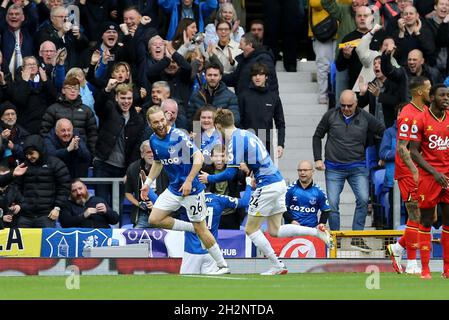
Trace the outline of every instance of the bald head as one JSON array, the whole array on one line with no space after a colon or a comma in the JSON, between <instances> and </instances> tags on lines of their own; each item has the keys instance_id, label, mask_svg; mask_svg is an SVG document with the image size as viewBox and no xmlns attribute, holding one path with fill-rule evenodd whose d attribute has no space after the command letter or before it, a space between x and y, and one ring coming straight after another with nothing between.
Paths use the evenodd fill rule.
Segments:
<instances>
[{"instance_id":1,"label":"bald head","mask_svg":"<svg viewBox=\"0 0 449 320\"><path fill-rule=\"evenodd\" d=\"M314 172L313 168L313 164L309 161L307 160L304 160L300 161L297 167L298 177L301 184L304 187L308 186L312 181L313 172Z\"/></svg>"},{"instance_id":2,"label":"bald head","mask_svg":"<svg viewBox=\"0 0 449 320\"><path fill-rule=\"evenodd\" d=\"M61 118L56 122L55 126L55 130L56 134L61 141L65 143L69 143L73 136L73 126L70 120L69 120L65 118Z\"/></svg>"},{"instance_id":3,"label":"bald head","mask_svg":"<svg viewBox=\"0 0 449 320\"><path fill-rule=\"evenodd\" d=\"M298 169L303 168L309 169L313 169L313 165L311 161L307 160L303 160L298 163Z\"/></svg>"},{"instance_id":4,"label":"bald head","mask_svg":"<svg viewBox=\"0 0 449 320\"><path fill-rule=\"evenodd\" d=\"M345 90L343 90L340 96L340 101L345 100L345 101L350 100L350 103L356 103L357 101L357 97L354 91L347 89Z\"/></svg>"},{"instance_id":5,"label":"bald head","mask_svg":"<svg viewBox=\"0 0 449 320\"><path fill-rule=\"evenodd\" d=\"M43 42L40 46L39 52L39 56L42 57L43 60L45 64L52 64L54 58L57 52L55 44L51 41L47 41L49 40Z\"/></svg>"},{"instance_id":6,"label":"bald head","mask_svg":"<svg viewBox=\"0 0 449 320\"><path fill-rule=\"evenodd\" d=\"M416 49L410 51L408 55L407 64L412 74L417 75L421 75L422 69L422 67L425 61L423 55L423 54L420 50Z\"/></svg>"},{"instance_id":7,"label":"bald head","mask_svg":"<svg viewBox=\"0 0 449 320\"><path fill-rule=\"evenodd\" d=\"M355 93L351 90L343 90L340 96L340 107L343 114L347 117L348 117L352 116L355 112L357 105L357 98Z\"/></svg>"},{"instance_id":8,"label":"bald head","mask_svg":"<svg viewBox=\"0 0 449 320\"><path fill-rule=\"evenodd\" d=\"M423 59L423 55L422 51L419 50L419 49L415 49L410 51L408 56L411 57L415 57L419 59Z\"/></svg>"}]
</instances>

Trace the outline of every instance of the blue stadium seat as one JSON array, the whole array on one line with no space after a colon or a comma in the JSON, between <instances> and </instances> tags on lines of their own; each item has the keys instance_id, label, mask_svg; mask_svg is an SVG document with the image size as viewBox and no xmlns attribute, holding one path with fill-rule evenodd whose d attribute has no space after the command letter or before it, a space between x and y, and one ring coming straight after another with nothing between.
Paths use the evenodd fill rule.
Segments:
<instances>
[{"instance_id":1,"label":"blue stadium seat","mask_svg":"<svg viewBox=\"0 0 449 320\"><path fill-rule=\"evenodd\" d=\"M390 212L389 193L390 192L389 189L383 189L379 197L380 197L380 203L383 208L384 216L385 221L387 226L392 226L393 224L391 220L392 220L392 218L389 213Z\"/></svg>"},{"instance_id":2,"label":"blue stadium seat","mask_svg":"<svg viewBox=\"0 0 449 320\"><path fill-rule=\"evenodd\" d=\"M378 160L379 160L376 148L377 147L373 145L366 148L366 167L370 172L371 174L372 169L378 166Z\"/></svg>"},{"instance_id":3,"label":"blue stadium seat","mask_svg":"<svg viewBox=\"0 0 449 320\"><path fill-rule=\"evenodd\" d=\"M373 175L374 193L376 197L379 197L382 191L383 187L386 170L387 169L381 169L374 171Z\"/></svg>"},{"instance_id":4,"label":"blue stadium seat","mask_svg":"<svg viewBox=\"0 0 449 320\"><path fill-rule=\"evenodd\" d=\"M330 69L330 81L332 86L332 90L334 90L335 92L336 82L336 76L337 70L336 66L335 61L331 64Z\"/></svg>"},{"instance_id":5,"label":"blue stadium seat","mask_svg":"<svg viewBox=\"0 0 449 320\"><path fill-rule=\"evenodd\" d=\"M120 228L123 228L123 226L130 225L130 224L133 225L133 224L131 220L131 215L129 214L122 214L120 218L121 218L120 224Z\"/></svg>"},{"instance_id":6,"label":"blue stadium seat","mask_svg":"<svg viewBox=\"0 0 449 320\"><path fill-rule=\"evenodd\" d=\"M399 225L396 229L397 230L405 230L406 226L405 224L401 224L403 225Z\"/></svg>"},{"instance_id":7,"label":"blue stadium seat","mask_svg":"<svg viewBox=\"0 0 449 320\"><path fill-rule=\"evenodd\" d=\"M131 218L131 213L133 206L133 204L125 197L123 201L122 211L120 224L121 228L126 225L133 224Z\"/></svg>"}]
</instances>

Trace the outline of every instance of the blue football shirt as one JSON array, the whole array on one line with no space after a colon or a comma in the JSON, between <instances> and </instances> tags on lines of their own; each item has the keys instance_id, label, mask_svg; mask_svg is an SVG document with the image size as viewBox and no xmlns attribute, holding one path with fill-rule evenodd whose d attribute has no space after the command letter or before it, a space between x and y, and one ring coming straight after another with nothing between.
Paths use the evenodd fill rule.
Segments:
<instances>
[{"instance_id":1,"label":"blue football shirt","mask_svg":"<svg viewBox=\"0 0 449 320\"><path fill-rule=\"evenodd\" d=\"M288 186L286 196L286 204L288 212L292 215L293 219L298 222L303 226L312 227L316 227L318 224L318 212L330 211L329 203L326 195L320 187L314 183L304 189L297 180L296 182Z\"/></svg>"},{"instance_id":2,"label":"blue football shirt","mask_svg":"<svg viewBox=\"0 0 449 320\"><path fill-rule=\"evenodd\" d=\"M192 168L193 163L193 154L199 150L196 146L190 139L188 135L181 130L171 127L165 138L161 138L154 133L149 137L150 145L154 155L154 160L159 161L162 163L170 181L168 189L175 195L182 196L182 193L178 191L184 183ZM192 188L191 195L195 195L201 192L205 187L196 176L192 182Z\"/></svg>"},{"instance_id":3,"label":"blue football shirt","mask_svg":"<svg viewBox=\"0 0 449 320\"><path fill-rule=\"evenodd\" d=\"M205 159L205 163L207 164L211 164L211 154L213 149L215 145L219 144L223 144L222 143L221 135L218 130L214 130L213 134L209 137L206 133L207 132L203 132L201 138L201 150Z\"/></svg>"},{"instance_id":4,"label":"blue football shirt","mask_svg":"<svg viewBox=\"0 0 449 320\"><path fill-rule=\"evenodd\" d=\"M253 172L256 181L257 187L262 187L277 182L282 181L283 177L279 171L275 166L270 156L261 140L254 134L246 130L236 129L233 133L228 143L227 148L228 157L227 166L230 167L239 167L240 163L245 162Z\"/></svg>"}]
</instances>

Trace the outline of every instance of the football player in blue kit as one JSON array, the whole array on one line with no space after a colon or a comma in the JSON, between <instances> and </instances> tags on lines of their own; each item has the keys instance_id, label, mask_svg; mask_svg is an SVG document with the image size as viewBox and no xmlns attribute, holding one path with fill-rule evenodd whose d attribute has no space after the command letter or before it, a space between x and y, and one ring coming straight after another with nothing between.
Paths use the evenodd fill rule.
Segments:
<instances>
[{"instance_id":1,"label":"football player in blue kit","mask_svg":"<svg viewBox=\"0 0 449 320\"><path fill-rule=\"evenodd\" d=\"M154 155L154 162L146 180L141 190L141 200L148 200L149 185L159 176L163 166L169 178L169 186L158 198L153 206L149 221L152 226L162 228L183 231L195 232L217 264L217 269L209 274L225 274L230 272L222 253L214 237L206 225L205 219L207 212L204 191L204 186L198 179L197 175L202 166L204 159L202 153L190 140L189 136L184 132L169 125L161 108L156 105L147 110L147 120L154 133L150 136L150 145ZM190 222L172 218L170 213L179 209L181 206L185 208Z\"/></svg>"},{"instance_id":2,"label":"football player in blue kit","mask_svg":"<svg viewBox=\"0 0 449 320\"><path fill-rule=\"evenodd\" d=\"M284 179L273 163L262 141L249 131L238 129L234 126L234 118L231 111L224 109L218 109L216 113L215 125L225 139L228 159L226 170L213 176L203 172L199 176L201 182L215 182L229 180L236 174L241 163L246 163L249 169L253 172L257 187L252 195L248 211L248 218L245 231L254 244L268 257L272 265L268 271L262 273L262 275L273 275L286 274L288 270L283 262L279 260L268 240L260 229L263 222L267 219L268 231L272 237L289 237L303 235L303 230L299 225L281 225L283 213L287 211L285 203L285 197L287 189ZM328 231L324 230L317 230L319 236L327 245L331 245L331 237Z\"/></svg>"},{"instance_id":3,"label":"football player in blue kit","mask_svg":"<svg viewBox=\"0 0 449 320\"><path fill-rule=\"evenodd\" d=\"M184 235L184 253L180 270L180 274L209 274L215 271L217 267L216 263L214 260L202 246L199 238L195 233L185 232ZM246 187L242 198L238 198L206 192L205 195L207 209L206 218L206 224L215 238L218 239L218 228L220 223L221 215L224 209L229 208L235 209L248 207L250 200L252 190L251 186L252 180L250 177L246 177ZM150 189L149 195L150 199L153 203L157 200L158 196Z\"/></svg>"},{"instance_id":4,"label":"football player in blue kit","mask_svg":"<svg viewBox=\"0 0 449 320\"><path fill-rule=\"evenodd\" d=\"M330 207L326 195L322 189L313 182L313 164L309 161L300 161L297 168L298 175L298 179L287 187L286 202L287 212L284 213L284 217L287 223L297 224L304 228L304 235L318 236L317 229L324 229L327 221L330 210ZM321 212L319 222L318 219L318 212Z\"/></svg>"}]
</instances>

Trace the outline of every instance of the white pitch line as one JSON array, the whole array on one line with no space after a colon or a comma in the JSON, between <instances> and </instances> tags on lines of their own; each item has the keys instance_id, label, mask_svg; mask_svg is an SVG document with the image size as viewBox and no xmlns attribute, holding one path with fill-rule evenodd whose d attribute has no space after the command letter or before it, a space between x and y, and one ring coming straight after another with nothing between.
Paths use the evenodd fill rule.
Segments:
<instances>
[{"instance_id":1,"label":"white pitch line","mask_svg":"<svg viewBox=\"0 0 449 320\"><path fill-rule=\"evenodd\" d=\"M206 278L222 279L231 280L249 280L249 278L230 277L219 276L209 275L181 275L181 276L185 277L189 277Z\"/></svg>"}]
</instances>

